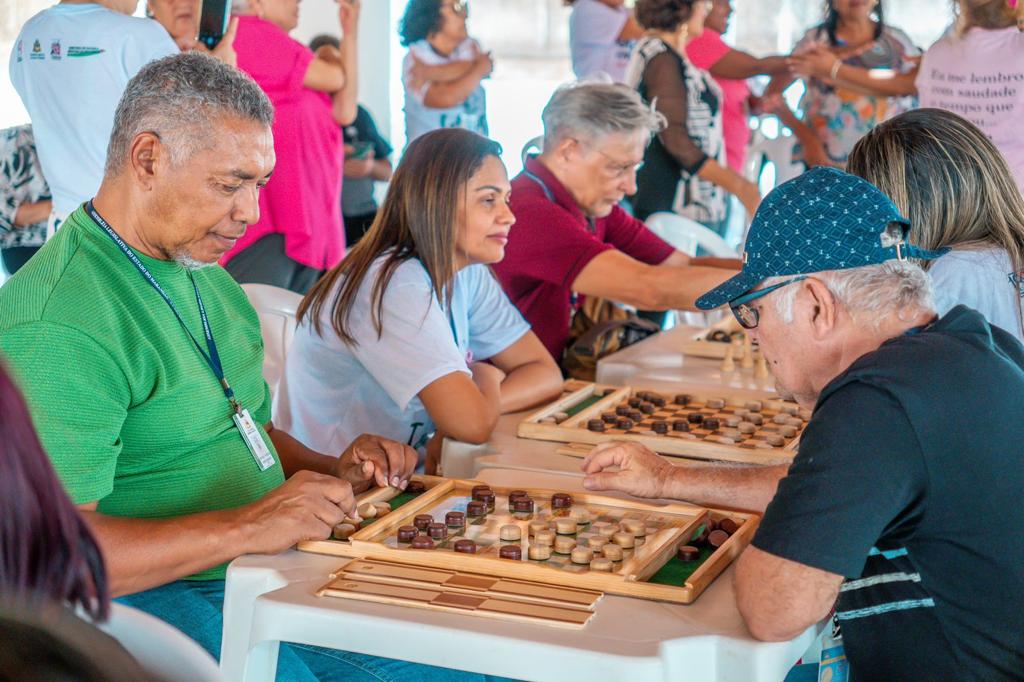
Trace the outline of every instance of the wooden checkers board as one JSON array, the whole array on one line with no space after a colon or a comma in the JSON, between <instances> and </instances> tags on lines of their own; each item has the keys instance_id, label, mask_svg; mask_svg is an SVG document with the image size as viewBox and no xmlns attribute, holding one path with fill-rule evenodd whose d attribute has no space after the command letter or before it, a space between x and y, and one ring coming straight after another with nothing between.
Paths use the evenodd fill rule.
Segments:
<instances>
[{"instance_id":1,"label":"wooden checkers board","mask_svg":"<svg viewBox=\"0 0 1024 682\"><path fill-rule=\"evenodd\" d=\"M753 535L759 516L735 512L721 512L683 503L659 504L580 493L571 494L571 508L553 508L554 491L529 489L516 491L493 487L493 510L480 517L467 515L462 527L451 527L428 549L413 549L410 538L399 539L399 531L413 527L417 516L444 523L450 511L466 514L473 496L474 481L435 478L427 491L388 514L367 524L346 540L301 543L298 549L368 560L523 582L688 604L743 550ZM605 559L607 544L616 544L619 549L603 562L608 570L590 568L598 564L577 563L571 551L551 551L545 559L530 559L531 545L590 550L594 559ZM703 544L699 559L684 561L676 554L680 545L699 544L726 518L729 532L721 535L715 545ZM511 512L509 495L524 492L533 503L530 513ZM455 552L455 544L469 540L475 553ZM516 526L519 537L513 540L501 539L509 526ZM424 593L409 597L432 603L435 597ZM544 605L565 608L564 596ZM425 528L417 538L427 538ZM506 558L511 547L516 556ZM366 588L352 586L352 593Z\"/></svg>"},{"instance_id":2,"label":"wooden checkers board","mask_svg":"<svg viewBox=\"0 0 1024 682\"><path fill-rule=\"evenodd\" d=\"M581 387L525 418L518 426L517 435L522 438L577 444L595 444L612 440L626 440L638 442L661 454L703 459L765 464L789 461L795 455L800 435L811 414L794 403L777 398L756 400L735 396L725 389L704 387L687 391L683 386L672 395L636 390L629 387L607 387L583 382ZM568 382L566 386L579 387L581 382Z\"/></svg>"}]
</instances>

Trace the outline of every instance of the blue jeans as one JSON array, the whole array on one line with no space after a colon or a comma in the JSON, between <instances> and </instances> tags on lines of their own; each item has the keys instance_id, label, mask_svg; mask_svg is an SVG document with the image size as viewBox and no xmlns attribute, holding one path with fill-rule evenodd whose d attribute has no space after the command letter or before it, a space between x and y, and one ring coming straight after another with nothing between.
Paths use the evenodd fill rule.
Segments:
<instances>
[{"instance_id":1,"label":"blue jeans","mask_svg":"<svg viewBox=\"0 0 1024 682\"><path fill-rule=\"evenodd\" d=\"M412 679L429 682L481 682L500 679L483 675L301 644L281 643L276 678L283 682L309 682L341 680L360 682L387 682ZM213 656L219 658L223 625L224 580L206 581L179 581L146 591L118 598L116 601L149 613L176 627L197 642Z\"/></svg>"}]
</instances>

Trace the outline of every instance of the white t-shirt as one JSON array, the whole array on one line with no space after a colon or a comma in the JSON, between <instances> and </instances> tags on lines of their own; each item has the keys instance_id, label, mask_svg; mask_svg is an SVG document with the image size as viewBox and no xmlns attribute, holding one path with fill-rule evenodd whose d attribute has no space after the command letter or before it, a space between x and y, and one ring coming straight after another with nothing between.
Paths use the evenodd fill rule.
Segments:
<instances>
[{"instance_id":1,"label":"white t-shirt","mask_svg":"<svg viewBox=\"0 0 1024 682\"><path fill-rule=\"evenodd\" d=\"M467 38L447 57L436 52L425 39L412 44L403 62L403 84L405 91L405 116L407 144L427 132L443 128L463 128L488 137L489 132L486 116L486 97L483 85L479 84L462 104L447 109L433 108L425 105L424 100L431 85L429 81L414 89L410 76L414 56L420 61L430 65L440 65L458 61L472 60L481 48L475 40Z\"/></svg>"},{"instance_id":2,"label":"white t-shirt","mask_svg":"<svg viewBox=\"0 0 1024 682\"><path fill-rule=\"evenodd\" d=\"M627 68L634 41L619 41L618 37L629 19L629 10L623 6L611 7L597 0L576 0L570 13L569 26L570 49L573 71L578 79L599 72L607 73L615 82L624 82Z\"/></svg>"},{"instance_id":3,"label":"white t-shirt","mask_svg":"<svg viewBox=\"0 0 1024 682\"><path fill-rule=\"evenodd\" d=\"M383 335L378 339L370 317L371 293L384 257L374 263L360 287L350 318L357 345L351 348L332 331L329 306L325 306L321 319L325 337L318 336L307 319L297 328L286 361L274 408L274 423L311 448L326 454L339 455L358 436L367 432L422 448L435 428L417 393L439 378L457 371L470 374L469 363L490 358L517 342L530 328L485 265L471 265L456 273L450 316L437 301L427 272L419 260L408 260L397 268L383 296Z\"/></svg>"},{"instance_id":4,"label":"white t-shirt","mask_svg":"<svg viewBox=\"0 0 1024 682\"><path fill-rule=\"evenodd\" d=\"M933 285L937 313L943 315L960 303L980 312L990 323L1007 331L1024 343L1024 333L1021 328L1019 307L1024 296L1019 274L1014 272L1008 254L1002 248L985 248L974 250L954 250L935 260L929 270Z\"/></svg>"},{"instance_id":5,"label":"white t-shirt","mask_svg":"<svg viewBox=\"0 0 1024 682\"><path fill-rule=\"evenodd\" d=\"M992 30L972 28L961 37L950 31L925 52L916 81L921 106L939 108L961 115L979 127L992 141L1006 159L1020 189L1024 194L1024 34L1015 27Z\"/></svg>"},{"instance_id":6,"label":"white t-shirt","mask_svg":"<svg viewBox=\"0 0 1024 682\"><path fill-rule=\"evenodd\" d=\"M148 62L180 51L163 27L154 20L127 16L95 4L58 4L37 14L26 23L15 42L9 65L10 77L30 116L42 172L52 192L55 212L65 218L84 201L94 196L101 182L115 110L129 80Z\"/></svg>"}]
</instances>

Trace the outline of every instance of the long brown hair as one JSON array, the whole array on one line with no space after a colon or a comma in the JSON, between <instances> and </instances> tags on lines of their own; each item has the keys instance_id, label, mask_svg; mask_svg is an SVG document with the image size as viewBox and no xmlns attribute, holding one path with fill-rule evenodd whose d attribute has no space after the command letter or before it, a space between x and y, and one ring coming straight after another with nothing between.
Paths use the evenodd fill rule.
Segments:
<instances>
[{"instance_id":1,"label":"long brown hair","mask_svg":"<svg viewBox=\"0 0 1024 682\"><path fill-rule=\"evenodd\" d=\"M1015 274L1024 271L1024 199L1004 158L985 134L966 119L945 110L925 108L906 112L878 125L856 143L847 162L847 171L862 177L882 190L911 222L909 241L927 250L946 246L965 249L993 246L1006 250Z\"/></svg>"},{"instance_id":2,"label":"long brown hair","mask_svg":"<svg viewBox=\"0 0 1024 682\"><path fill-rule=\"evenodd\" d=\"M386 257L374 283L371 295L371 322L379 338L381 334L384 293L396 269L406 260L419 259L428 273L435 295L450 304L452 282L455 276L456 240L460 211L465 201L465 186L489 156L500 157L501 148L498 143L467 130L452 128L432 131L414 140L409 146L395 172L385 199L369 231L341 262L325 275L306 295L297 310L297 318L300 324L307 314L312 315L312 326L318 335L323 335L321 315L330 298L332 328L345 343L355 346L350 317L361 284L377 258Z\"/></svg>"}]
</instances>

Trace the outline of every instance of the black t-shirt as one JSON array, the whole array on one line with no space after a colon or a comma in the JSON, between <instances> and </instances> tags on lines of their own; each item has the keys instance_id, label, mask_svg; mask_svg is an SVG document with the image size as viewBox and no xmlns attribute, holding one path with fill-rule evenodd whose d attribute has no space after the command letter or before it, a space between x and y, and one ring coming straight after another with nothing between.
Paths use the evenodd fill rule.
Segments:
<instances>
[{"instance_id":1,"label":"black t-shirt","mask_svg":"<svg viewBox=\"0 0 1024 682\"><path fill-rule=\"evenodd\" d=\"M1024 346L971 309L959 305L926 330L892 339L860 359L823 389L788 475L782 480L752 544L766 552L846 577L836 607L853 680L1024 680L1024 484Z\"/></svg>"},{"instance_id":2,"label":"black t-shirt","mask_svg":"<svg viewBox=\"0 0 1024 682\"><path fill-rule=\"evenodd\" d=\"M342 129L345 144L356 146L367 144L372 146L375 159L386 159L393 151L388 142L381 136L371 115L363 106L359 105L355 121ZM343 178L342 207L344 216L360 216L373 213L378 209L373 194L375 181L369 177L364 178Z\"/></svg>"}]
</instances>

